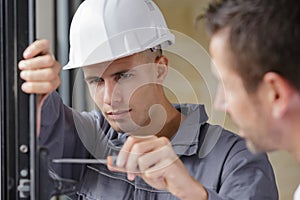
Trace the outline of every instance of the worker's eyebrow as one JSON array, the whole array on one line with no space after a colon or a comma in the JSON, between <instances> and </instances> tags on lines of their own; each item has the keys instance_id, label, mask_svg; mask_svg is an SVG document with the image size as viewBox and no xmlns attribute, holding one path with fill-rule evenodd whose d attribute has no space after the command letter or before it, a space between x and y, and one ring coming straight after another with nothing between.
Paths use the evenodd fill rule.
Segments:
<instances>
[{"instance_id":1,"label":"worker's eyebrow","mask_svg":"<svg viewBox=\"0 0 300 200\"><path fill-rule=\"evenodd\" d=\"M116 76L130 72L134 72L137 70L133 69L127 69L119 71L118 71L111 74L108 76L112 77ZM91 75L93 76L88 76L83 79L86 81L88 81L97 79L101 78L99 79L103 79L102 77L98 76L97 76Z\"/></svg>"},{"instance_id":2,"label":"worker's eyebrow","mask_svg":"<svg viewBox=\"0 0 300 200\"><path fill-rule=\"evenodd\" d=\"M83 79L88 82L88 81L98 79L102 77L96 76L88 76Z\"/></svg>"},{"instance_id":3,"label":"worker's eyebrow","mask_svg":"<svg viewBox=\"0 0 300 200\"><path fill-rule=\"evenodd\" d=\"M136 70L132 69L124 69L126 70L122 70L114 73L109 76L115 76L123 74L130 72L134 72Z\"/></svg>"}]
</instances>

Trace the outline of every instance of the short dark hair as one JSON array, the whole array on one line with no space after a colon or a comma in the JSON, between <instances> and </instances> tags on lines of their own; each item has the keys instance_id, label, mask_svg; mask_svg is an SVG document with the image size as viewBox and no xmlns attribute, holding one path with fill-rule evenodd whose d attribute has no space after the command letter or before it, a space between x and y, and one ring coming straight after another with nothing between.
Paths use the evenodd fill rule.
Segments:
<instances>
[{"instance_id":1,"label":"short dark hair","mask_svg":"<svg viewBox=\"0 0 300 200\"><path fill-rule=\"evenodd\" d=\"M300 0L225 0L221 1L215 1L210 4L204 16L207 32L211 35L228 27L228 44L235 61L235 69L242 76L246 89L250 92L256 90L263 77L266 72L272 71L281 75L300 91Z\"/></svg>"}]
</instances>

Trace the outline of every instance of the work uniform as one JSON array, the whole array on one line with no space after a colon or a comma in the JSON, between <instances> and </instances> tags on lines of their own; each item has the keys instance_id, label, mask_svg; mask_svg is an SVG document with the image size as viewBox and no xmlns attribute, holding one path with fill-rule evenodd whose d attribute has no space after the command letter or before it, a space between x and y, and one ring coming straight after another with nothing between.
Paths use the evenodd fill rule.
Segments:
<instances>
[{"instance_id":1,"label":"work uniform","mask_svg":"<svg viewBox=\"0 0 300 200\"><path fill-rule=\"evenodd\" d=\"M174 150L192 176L206 188L210 200L226 199L241 200L278 200L278 193L272 168L265 153L254 155L248 151L243 139L219 126L211 125L207 123L208 118L203 105L182 104L174 106L186 117L176 134L170 139ZM42 111L41 132L39 140L40 144L49 148L49 158L105 158L109 155L116 155L128 137L127 133L119 133L113 130L99 111L85 112L79 113L69 108L63 104L58 94L54 92L48 97L44 103ZM52 163L49 168L62 177L78 180L77 191L69 197L73 199L103 200L130 200L134 199L143 200L166 200L178 199L167 191L158 190L150 186L139 177L132 181L128 180L125 173L109 171L104 164L56 164Z\"/></svg>"}]
</instances>

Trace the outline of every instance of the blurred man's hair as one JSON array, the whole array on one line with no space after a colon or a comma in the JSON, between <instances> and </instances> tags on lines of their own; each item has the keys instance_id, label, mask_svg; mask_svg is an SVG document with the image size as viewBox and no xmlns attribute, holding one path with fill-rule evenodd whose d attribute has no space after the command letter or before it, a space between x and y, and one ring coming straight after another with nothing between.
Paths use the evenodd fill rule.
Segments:
<instances>
[{"instance_id":1,"label":"blurred man's hair","mask_svg":"<svg viewBox=\"0 0 300 200\"><path fill-rule=\"evenodd\" d=\"M202 18L205 18L206 30L211 36L219 31L227 31L228 35L228 46L234 61L234 67L244 80L244 84L248 92L255 92L265 73L271 71L278 73L286 79L296 88L300 91L300 0L224 0L222 1L215 1L209 5L208 9Z\"/></svg>"}]
</instances>

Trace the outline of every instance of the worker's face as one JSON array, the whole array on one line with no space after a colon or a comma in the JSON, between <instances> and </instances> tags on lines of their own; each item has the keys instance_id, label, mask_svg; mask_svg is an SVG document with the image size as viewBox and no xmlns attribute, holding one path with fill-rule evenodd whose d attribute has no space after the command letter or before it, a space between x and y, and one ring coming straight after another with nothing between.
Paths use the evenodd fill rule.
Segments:
<instances>
[{"instance_id":1,"label":"worker's face","mask_svg":"<svg viewBox=\"0 0 300 200\"><path fill-rule=\"evenodd\" d=\"M150 122L149 111L151 107L157 103L159 97L159 93L158 91L161 85L157 84L157 65L141 54L134 54L136 55L126 57L109 63L102 63L86 67L84 67L84 73L85 79L88 85L91 96L113 129L119 132L125 132L129 133L138 131L142 127L147 126ZM142 135L144 133L138 133Z\"/></svg>"},{"instance_id":2,"label":"worker's face","mask_svg":"<svg viewBox=\"0 0 300 200\"><path fill-rule=\"evenodd\" d=\"M263 92L263 90L260 85L255 93L247 93L240 75L236 72L232 66L234 57L230 54L230 50L227 45L227 32L218 32L211 37L210 50L213 62L212 69L219 81L219 87L215 101L215 107L220 110L226 111L232 118L240 129L240 135L246 139L249 149L254 152L274 150L277 142L275 127L272 124L270 114L270 110L265 100L266 96Z\"/></svg>"}]
</instances>

